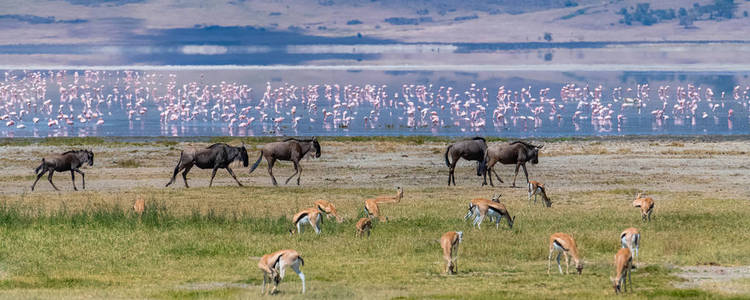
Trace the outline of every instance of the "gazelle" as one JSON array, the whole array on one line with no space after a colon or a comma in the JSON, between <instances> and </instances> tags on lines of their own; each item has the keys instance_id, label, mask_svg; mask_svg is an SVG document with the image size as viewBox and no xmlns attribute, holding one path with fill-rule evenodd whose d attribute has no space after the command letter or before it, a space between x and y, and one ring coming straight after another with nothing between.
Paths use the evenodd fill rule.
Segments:
<instances>
[{"instance_id":1,"label":"gazelle","mask_svg":"<svg viewBox=\"0 0 750 300\"><path fill-rule=\"evenodd\" d=\"M306 224L310 224L313 228L316 234L320 234L320 222L321 220L320 213L317 208L308 208L301 211L294 215L293 220L293 227L289 230L290 234L294 234L295 232L294 226L296 229L297 233L302 234L302 226Z\"/></svg>"},{"instance_id":2,"label":"gazelle","mask_svg":"<svg viewBox=\"0 0 750 300\"><path fill-rule=\"evenodd\" d=\"M512 229L515 220L515 216L511 217L508 212L506 208L502 203L492 202L485 203L481 203L476 206L476 210L478 211L478 215L476 215L474 220L473 225L481 229L481 224L483 220L488 215L492 221L493 217L496 225L496 229L499 229L499 224L502 218L505 217L507 221L509 228Z\"/></svg>"},{"instance_id":3,"label":"gazelle","mask_svg":"<svg viewBox=\"0 0 750 300\"><path fill-rule=\"evenodd\" d=\"M614 258L615 269L616 277L611 279L613 283L613 287L616 293L616 294L622 291L621 288L626 292L629 284L632 292L631 266L632 262L632 258L630 250L627 248L621 248L616 254ZM625 280L627 275L627 281Z\"/></svg>"},{"instance_id":4,"label":"gazelle","mask_svg":"<svg viewBox=\"0 0 750 300\"><path fill-rule=\"evenodd\" d=\"M654 200L650 197L642 197L642 193L638 193L635 200L633 202L633 207L640 207L641 211L642 220L645 221L648 219L649 223L651 218L650 218L653 211L654 205Z\"/></svg>"},{"instance_id":5,"label":"gazelle","mask_svg":"<svg viewBox=\"0 0 750 300\"><path fill-rule=\"evenodd\" d=\"M360 237L363 237L366 232L368 239L370 235L370 231L372 227L372 222L370 218L364 217L363 216L356 224L356 231L357 229L356 235Z\"/></svg>"},{"instance_id":6,"label":"gazelle","mask_svg":"<svg viewBox=\"0 0 750 300\"><path fill-rule=\"evenodd\" d=\"M396 196L380 196L373 198L365 200L365 205L364 209L368 216L376 217L381 221L387 221L387 218L383 217L380 213L379 209L378 204L383 203L400 203L400 201L403 197L403 190L401 187L397 187L397 191Z\"/></svg>"},{"instance_id":7,"label":"gazelle","mask_svg":"<svg viewBox=\"0 0 750 300\"><path fill-rule=\"evenodd\" d=\"M267 282L272 281L274 285L270 293L271 294L275 293L280 282L284 278L286 268L290 266L300 278L302 283L302 293L305 294L305 275L300 271L300 266L304 266L304 261L297 251L289 249L285 250L282 250L262 256L257 266L263 271L263 283L261 292L262 296L266 294L266 286Z\"/></svg>"},{"instance_id":8,"label":"gazelle","mask_svg":"<svg viewBox=\"0 0 750 300\"><path fill-rule=\"evenodd\" d=\"M145 200L141 197L139 196L136 200L133 207L133 210L136 214L141 215L145 210Z\"/></svg>"},{"instance_id":9,"label":"gazelle","mask_svg":"<svg viewBox=\"0 0 750 300\"><path fill-rule=\"evenodd\" d=\"M620 236L621 242L621 247L629 249L632 256L634 254L635 261L637 262L638 253L640 240L640 236L639 229L631 227L626 229L622 232Z\"/></svg>"},{"instance_id":10,"label":"gazelle","mask_svg":"<svg viewBox=\"0 0 750 300\"><path fill-rule=\"evenodd\" d=\"M566 274L569 274L569 267L570 263L568 255L572 257L576 266L577 271L579 275L582 273L583 266L583 262L580 258L575 240L570 235L563 233L555 233L550 236L549 249L550 249L548 261L548 274L550 273L551 263L553 253L558 252L557 259L558 268L560 273L563 274L560 262L561 255L565 255L566 267Z\"/></svg>"},{"instance_id":11,"label":"gazelle","mask_svg":"<svg viewBox=\"0 0 750 300\"><path fill-rule=\"evenodd\" d=\"M336 208L333 203L330 202L325 200L318 200L314 202L315 207L321 212L326 214L327 218L331 219L329 218L335 217L338 223L342 223L343 222L343 218L338 215Z\"/></svg>"},{"instance_id":12,"label":"gazelle","mask_svg":"<svg viewBox=\"0 0 750 300\"><path fill-rule=\"evenodd\" d=\"M367 199L366 201L365 199L365 204L364 209L369 219L370 218L378 218L379 221L383 222L387 221L387 218L381 215L379 209L377 202L373 199Z\"/></svg>"},{"instance_id":13,"label":"gazelle","mask_svg":"<svg viewBox=\"0 0 750 300\"><path fill-rule=\"evenodd\" d=\"M546 207L551 207L551 201L546 194L546 189L543 183L533 180L528 182L528 200L531 205L531 197L534 196L534 205L537 200L537 195L541 195L543 203Z\"/></svg>"},{"instance_id":14,"label":"gazelle","mask_svg":"<svg viewBox=\"0 0 750 300\"><path fill-rule=\"evenodd\" d=\"M402 188L397 186L397 191L396 196L378 196L374 198L375 202L379 204L382 203L400 203L400 202L403 197L403 190Z\"/></svg>"},{"instance_id":15,"label":"gazelle","mask_svg":"<svg viewBox=\"0 0 750 300\"><path fill-rule=\"evenodd\" d=\"M471 200L468 206L468 210L466 215L465 216L464 220L467 220L471 217L473 217L480 212L477 210L477 205L485 203L494 202L500 203L499 197L500 199L501 195L499 194L493 194L492 198L491 199L481 198L475 198Z\"/></svg>"},{"instance_id":16,"label":"gazelle","mask_svg":"<svg viewBox=\"0 0 750 300\"><path fill-rule=\"evenodd\" d=\"M441 246L443 250L443 257L446 261L445 273L450 274L455 274L457 270L456 260L458 256L458 245L462 242L462 238L463 232L450 231L442 235L440 242Z\"/></svg>"}]
</instances>

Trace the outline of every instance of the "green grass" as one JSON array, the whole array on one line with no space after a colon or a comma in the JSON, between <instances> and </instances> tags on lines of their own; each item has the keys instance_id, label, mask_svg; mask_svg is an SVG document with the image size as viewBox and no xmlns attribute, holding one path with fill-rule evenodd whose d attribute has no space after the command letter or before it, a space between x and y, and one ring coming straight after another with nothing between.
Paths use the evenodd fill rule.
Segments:
<instances>
[{"instance_id":1,"label":"green grass","mask_svg":"<svg viewBox=\"0 0 750 300\"><path fill-rule=\"evenodd\" d=\"M621 199L633 190L623 189L556 195L553 208L529 207L523 198L523 189L503 190L504 200L517 221L512 231L503 223L498 231L487 221L482 230L473 229L462 219L468 199L489 193L469 187L448 188L436 187L407 189L402 204L384 204L381 211L392 220L387 223L375 223L370 239L354 238L354 223L362 211L362 199L392 192L387 189L293 187L278 188L230 187L137 190L147 196L147 211L140 217L129 210L135 191L64 193L48 202L51 192L0 197L0 294L25 296L100 297L105 289L108 297L145 297L165 299L258 298L261 275L256 266L258 256L288 247L298 250L307 262L303 268L308 280L308 298L392 298L417 299L494 298L557 299L561 297L586 298L614 297L609 279L612 273L612 258L619 245L618 234L629 225L641 228L643 238L638 269L632 273L635 291L630 298L721 298L734 296L696 290L681 290L673 287L675 266L715 263L723 265L747 265L750 261L750 210L742 199L716 199L707 194L664 192L655 195L658 202L652 223L642 223L637 210ZM560 231L570 233L576 238L586 265L582 276L546 274L549 234ZM322 197L333 201L347 220L341 224L323 220L323 233L317 237L310 228L300 236L289 236L291 214ZM434 241L447 230L464 230L464 241L459 250L458 275L443 276L440 246ZM299 279L290 271L280 287L280 298L299 298ZM194 288L190 287L214 284L215 288Z\"/></svg>"}]
</instances>

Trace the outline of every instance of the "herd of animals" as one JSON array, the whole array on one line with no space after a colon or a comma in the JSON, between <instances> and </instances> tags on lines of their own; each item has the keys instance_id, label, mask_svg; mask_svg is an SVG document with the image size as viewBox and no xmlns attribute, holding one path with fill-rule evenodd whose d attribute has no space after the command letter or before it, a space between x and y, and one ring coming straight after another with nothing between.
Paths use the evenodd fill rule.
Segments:
<instances>
[{"instance_id":1,"label":"herd of animals","mask_svg":"<svg viewBox=\"0 0 750 300\"><path fill-rule=\"evenodd\" d=\"M487 174L491 172L489 184L493 186L492 173L501 184L501 179L494 169L496 163L516 165L512 186L514 187L519 168L523 169L527 182L529 204L533 196L535 204L539 195L545 207L551 207L552 202L543 183L529 179L525 164L529 162L537 165L539 152L543 147L520 141L508 143L498 143L488 146L484 138L476 137L456 142L448 146L444 155L445 162L449 169L448 185L455 184L454 168L460 158L476 162L477 176L483 176L483 185L487 184ZM187 175L193 166L203 169L212 169L210 187L218 169L226 169L238 185L242 186L229 164L240 160L245 168L249 165L248 156L244 143L238 147L218 143L204 148L189 148L182 151L172 176L166 186L173 184L178 173L182 172L184 184L188 188ZM295 171L286 181L286 185L295 175L299 186L302 171L299 162L310 150L315 150L315 157L321 157L321 148L317 138L305 139L288 138L281 141L264 145L257 160L250 169L250 174L257 168L263 158L267 160L269 173L273 185L278 185L272 170L276 160L290 161L294 164ZM82 176L82 186L85 190L85 173L79 169L87 164L92 167L95 154L90 150L72 150L64 153L46 156L35 170L37 176L31 188L32 192L41 177L46 173L49 182L55 190L59 190L52 181L53 172L70 172L75 191L75 172ZM305 277L300 268L305 262L296 250L288 249L264 255L257 264L263 273L262 294L266 294L266 284L273 282L270 294L274 294L288 267L292 268L302 281L302 293L305 293ZM630 281L630 270L634 268L633 257L637 258L641 237L638 229L630 227L620 234L621 249L615 254L615 276L612 280L615 293L620 293L623 287L626 291ZM482 221L487 218L499 228L501 220L505 219L509 228L513 227L515 216L511 217L505 205L500 202L500 194L494 194L491 199L477 198L470 200L464 220L474 217L472 225L481 229ZM317 235L321 233L321 214L340 223L344 220L338 213L334 204L325 200L314 201L314 206L300 211L293 216L290 234L301 234L307 225L311 226ZM549 241L548 274L551 268L551 262L555 253L559 273L563 273L560 258L564 257L568 274L571 257L580 276L584 266L575 239L568 234L559 232L551 235ZM380 212L379 205L387 203L400 203L404 195L403 188L397 187L396 194L376 197L364 200L364 211L366 215L356 223L356 236L369 236L375 219L385 224L389 219ZM457 270L456 260L458 248L463 239L463 232L448 231L438 240L442 248L446 274L455 274ZM654 206L654 200L639 193L632 205L640 208L643 221L650 221ZM139 198L134 205L135 212L144 212L145 202Z\"/></svg>"}]
</instances>

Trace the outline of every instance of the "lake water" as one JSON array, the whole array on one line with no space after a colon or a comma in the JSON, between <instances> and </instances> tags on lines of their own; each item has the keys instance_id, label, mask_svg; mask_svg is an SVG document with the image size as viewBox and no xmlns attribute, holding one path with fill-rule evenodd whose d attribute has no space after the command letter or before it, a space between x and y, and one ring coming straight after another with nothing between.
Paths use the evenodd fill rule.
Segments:
<instances>
[{"instance_id":1,"label":"lake water","mask_svg":"<svg viewBox=\"0 0 750 300\"><path fill-rule=\"evenodd\" d=\"M198 68L161 67L130 70L126 68L101 68L97 70L6 70L0 84L0 135L8 137L87 136L332 136L405 135L541 137L617 135L722 135L745 134L750 132L748 109L750 102L748 72L692 71L628 71L580 70L567 66L558 70L530 71L522 67L474 68L470 66L414 67L384 66L369 68L339 66L335 67L208 67Z\"/></svg>"}]
</instances>

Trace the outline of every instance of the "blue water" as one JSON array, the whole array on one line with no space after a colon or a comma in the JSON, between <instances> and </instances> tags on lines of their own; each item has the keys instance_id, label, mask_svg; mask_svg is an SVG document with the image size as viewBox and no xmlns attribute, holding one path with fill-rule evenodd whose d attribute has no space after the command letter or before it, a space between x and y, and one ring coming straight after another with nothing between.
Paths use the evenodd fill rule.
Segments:
<instances>
[{"instance_id":1,"label":"blue water","mask_svg":"<svg viewBox=\"0 0 750 300\"><path fill-rule=\"evenodd\" d=\"M747 72L692 72L670 71L652 72L592 71L485 71L415 70L277 69L161 69L127 71L121 70L6 70L0 82L0 137L94 136L336 136L407 135L541 137L623 135L729 135L750 133L748 82ZM678 87L686 88L693 86L692 95L677 96ZM573 89L564 101L561 96L561 89L570 83ZM659 86L670 86L664 98L660 99ZM507 98L498 100L499 87L503 87ZM645 84L650 87L637 94L638 87ZM601 85L601 96L593 90ZM540 95L541 89L550 89L545 95ZM621 92L612 94L614 88L622 88ZM705 93L710 87L714 96Z\"/></svg>"}]
</instances>

